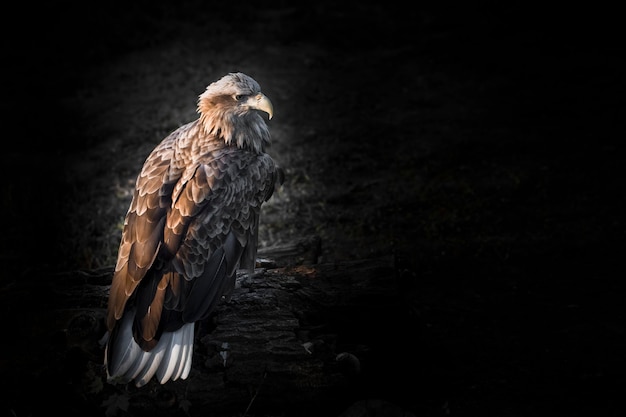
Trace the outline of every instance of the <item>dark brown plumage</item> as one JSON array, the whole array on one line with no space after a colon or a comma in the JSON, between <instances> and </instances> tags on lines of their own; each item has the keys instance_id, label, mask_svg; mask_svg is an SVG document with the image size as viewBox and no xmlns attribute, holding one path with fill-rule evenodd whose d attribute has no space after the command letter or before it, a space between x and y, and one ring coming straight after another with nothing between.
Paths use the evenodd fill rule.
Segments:
<instances>
[{"instance_id":1,"label":"dark brown plumage","mask_svg":"<svg viewBox=\"0 0 626 417\"><path fill-rule=\"evenodd\" d=\"M155 375L160 383L187 377L191 368L194 336L194 323L207 317L224 295L233 290L236 269L253 269L255 264L260 210L262 203L270 198L277 183L282 183L282 172L265 151L270 142L269 130L259 110L273 116L272 105L255 80L242 73L231 73L209 85L198 101L199 118L171 133L149 155L137 179L133 198L126 216L108 303L107 322L109 333L105 355L105 363L109 381L126 383L134 380L137 386L143 386Z\"/></svg>"}]
</instances>

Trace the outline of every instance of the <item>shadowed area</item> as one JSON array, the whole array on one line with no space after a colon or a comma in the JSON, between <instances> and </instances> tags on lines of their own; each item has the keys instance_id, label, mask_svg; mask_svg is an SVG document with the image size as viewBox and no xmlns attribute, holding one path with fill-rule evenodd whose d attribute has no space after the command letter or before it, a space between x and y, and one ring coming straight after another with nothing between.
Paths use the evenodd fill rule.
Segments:
<instances>
[{"instance_id":1,"label":"shadowed area","mask_svg":"<svg viewBox=\"0 0 626 417\"><path fill-rule=\"evenodd\" d=\"M2 289L0 293L8 343L2 346L2 377L10 386L1 406L23 416L41 410L31 403L42 389L70 396L67 414L104 413L101 403L112 397L105 388L86 403L68 374L59 383L58 368L71 375L77 357L63 356L66 340L56 331L65 317L47 312L85 306L63 294L78 281L62 278L70 271L102 271L113 266L135 178L148 153L171 131L197 117L196 100L208 83L230 71L243 71L256 79L274 105L271 154L285 170L285 182L261 212L260 251L275 255L296 242L316 242L315 253L309 260L287 256L280 260L290 268L313 264L335 279L326 266L361 260L390 258L393 271L382 295L366 290L297 320L301 326L332 322L332 331L344 336L342 344L363 355L359 342L368 341L368 371L361 384L350 386L341 405L369 398L386 398L416 415L587 415L591 412L611 416L624 411L618 400L624 387L624 281L620 275L624 237L624 55L613 13L571 8L557 12L487 2L455 9L430 5L407 9L391 4L348 2L211 4L190 0L168 5L150 2L84 4L66 10L50 5L40 11L46 35L34 42L26 34L3 33L7 62L2 110L8 126L14 126L1 170L5 183L1 202L4 224ZM354 304L374 309L367 321L352 321ZM98 372L97 356L75 366L84 375L85 362ZM267 408L254 415L279 415L281 410ZM233 311L227 308L225 323L234 323ZM234 407L242 414L248 401ZM62 357L53 368L47 360Z\"/></svg>"}]
</instances>

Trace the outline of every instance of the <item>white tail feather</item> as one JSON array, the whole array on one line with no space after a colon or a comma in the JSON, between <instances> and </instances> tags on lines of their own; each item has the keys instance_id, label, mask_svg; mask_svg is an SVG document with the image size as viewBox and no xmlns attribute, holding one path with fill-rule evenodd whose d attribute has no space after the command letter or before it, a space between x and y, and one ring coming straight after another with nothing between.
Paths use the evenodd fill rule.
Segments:
<instances>
[{"instance_id":1,"label":"white tail feather","mask_svg":"<svg viewBox=\"0 0 626 417\"><path fill-rule=\"evenodd\" d=\"M141 357L134 360L134 364L130 368L130 369L124 374L128 376L129 381L136 378L146 365L150 357L150 353L141 351Z\"/></svg>"},{"instance_id":2,"label":"white tail feather","mask_svg":"<svg viewBox=\"0 0 626 417\"><path fill-rule=\"evenodd\" d=\"M172 336L167 346L164 348L169 351L169 360L165 360L161 362L157 370L157 378L161 381L165 381L169 380L181 359L181 347L183 335L183 331L171 333Z\"/></svg>"},{"instance_id":3,"label":"white tail feather","mask_svg":"<svg viewBox=\"0 0 626 417\"><path fill-rule=\"evenodd\" d=\"M183 359L180 364L180 373L179 377L185 380L188 376L191 368L193 352L193 343L185 343L183 351ZM195 327L191 326L185 329L185 340L189 340L193 341L194 337L194 328Z\"/></svg>"},{"instance_id":4,"label":"white tail feather","mask_svg":"<svg viewBox=\"0 0 626 417\"><path fill-rule=\"evenodd\" d=\"M175 366L172 371L171 380L175 380L181 377L183 368L186 360L187 360L187 356L188 346L182 344L179 356L180 360L175 364ZM183 339L185 337L184 333L183 335Z\"/></svg>"},{"instance_id":5,"label":"white tail feather","mask_svg":"<svg viewBox=\"0 0 626 417\"><path fill-rule=\"evenodd\" d=\"M164 333L155 347L149 352L144 352L135 342L132 335L132 319L126 317L119 323L121 327L115 342L115 346L106 345L105 356L105 365L107 365L107 350L112 349L112 360L107 369L107 378L110 383L127 383L134 380L137 387L145 386L155 374L158 381L163 384L170 380L184 379L188 377L191 368L194 336L194 323L186 324L176 331Z\"/></svg>"},{"instance_id":6,"label":"white tail feather","mask_svg":"<svg viewBox=\"0 0 626 417\"><path fill-rule=\"evenodd\" d=\"M161 342L163 339L148 353L149 357L147 363L140 372L135 378L136 386L140 387L148 383L150 379L154 376L162 360L164 359L165 347Z\"/></svg>"}]
</instances>

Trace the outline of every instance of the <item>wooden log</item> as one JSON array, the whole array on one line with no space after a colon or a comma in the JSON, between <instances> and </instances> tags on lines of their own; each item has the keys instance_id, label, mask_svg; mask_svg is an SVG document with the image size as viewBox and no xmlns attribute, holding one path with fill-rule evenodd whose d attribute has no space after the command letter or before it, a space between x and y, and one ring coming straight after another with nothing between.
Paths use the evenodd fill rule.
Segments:
<instances>
[{"instance_id":1,"label":"wooden log","mask_svg":"<svg viewBox=\"0 0 626 417\"><path fill-rule=\"evenodd\" d=\"M48 366L42 377L63 373L74 395L75 406L82 413L112 415L209 415L280 414L292 412L302 416L331 410L336 416L351 403L362 378L364 364L385 361L380 358L385 341L381 339L381 330L398 321L399 296L396 285L392 257L333 264L315 264L256 269L254 274L240 274L231 301L220 305L210 318L198 325L193 367L188 379L170 382L162 386L153 381L141 389L131 386L114 386L106 383L102 363L103 351L100 339L104 332L103 321L111 270L69 273L57 279L65 284L54 286L58 307L51 310L47 326L55 335L63 335L63 344L59 344L56 355L66 360Z\"/></svg>"}]
</instances>

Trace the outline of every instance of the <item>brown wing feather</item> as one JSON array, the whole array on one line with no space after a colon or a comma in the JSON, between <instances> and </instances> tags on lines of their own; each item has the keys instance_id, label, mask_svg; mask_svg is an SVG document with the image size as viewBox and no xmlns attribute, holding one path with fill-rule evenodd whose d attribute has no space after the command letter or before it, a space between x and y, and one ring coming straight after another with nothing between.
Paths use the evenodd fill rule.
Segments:
<instances>
[{"instance_id":1,"label":"brown wing feather","mask_svg":"<svg viewBox=\"0 0 626 417\"><path fill-rule=\"evenodd\" d=\"M153 347L156 343L155 338L157 334L163 308L165 295L165 291L168 285L171 274L164 274L162 277L158 285L152 301L146 315L140 318L140 327L141 331L140 335L142 339L147 342L146 346Z\"/></svg>"},{"instance_id":2,"label":"brown wing feather","mask_svg":"<svg viewBox=\"0 0 626 417\"><path fill-rule=\"evenodd\" d=\"M250 176L250 172L266 171L265 177L271 180L272 165L267 163L266 158L234 148L227 148L216 152L213 156L197 169L196 174L188 183L175 205L179 211L189 213L193 218L189 224L187 232L176 255L177 262L183 269L188 280L193 279L203 274L205 264L215 250L223 245L228 233L233 232L242 247L246 246L256 231L260 207L263 197L263 191L267 185L262 181L256 181Z\"/></svg>"},{"instance_id":3,"label":"brown wing feather","mask_svg":"<svg viewBox=\"0 0 626 417\"><path fill-rule=\"evenodd\" d=\"M174 144L179 132L175 132L164 140L153 151L146 160L137 179L133 198L125 219L124 226L108 302L107 325L110 331L117 321L122 317L127 301L154 261L162 242L163 226L165 222L168 207L171 201L171 192L177 180L176 171L172 169L172 160L174 156Z\"/></svg>"},{"instance_id":4,"label":"brown wing feather","mask_svg":"<svg viewBox=\"0 0 626 417\"><path fill-rule=\"evenodd\" d=\"M204 275L211 266L211 258L218 249L223 247L229 234L233 234L240 249L228 249L236 251L236 261L228 264L226 269L210 287L210 293L203 295L207 310L216 304L224 289L234 285L234 273L243 251L242 266L253 269L256 252L260 205L271 195L276 177L274 163L270 157L232 147L227 147L216 140L216 148L195 164L177 171L178 176L172 176L172 166L183 167L173 156L185 155L184 150L176 148L177 142L171 139L165 141L150 155L137 181L137 186L125 223L118 262L114 276L109 303L108 325L110 330L123 314L128 300L134 295L148 307L137 312L135 332L139 344L145 349L153 348L160 333L165 329L173 330L183 324L182 316L187 308L194 312L190 317L202 316L202 312L195 314L196 306L187 306L196 280ZM139 283L148 278L152 283Z\"/></svg>"}]
</instances>

